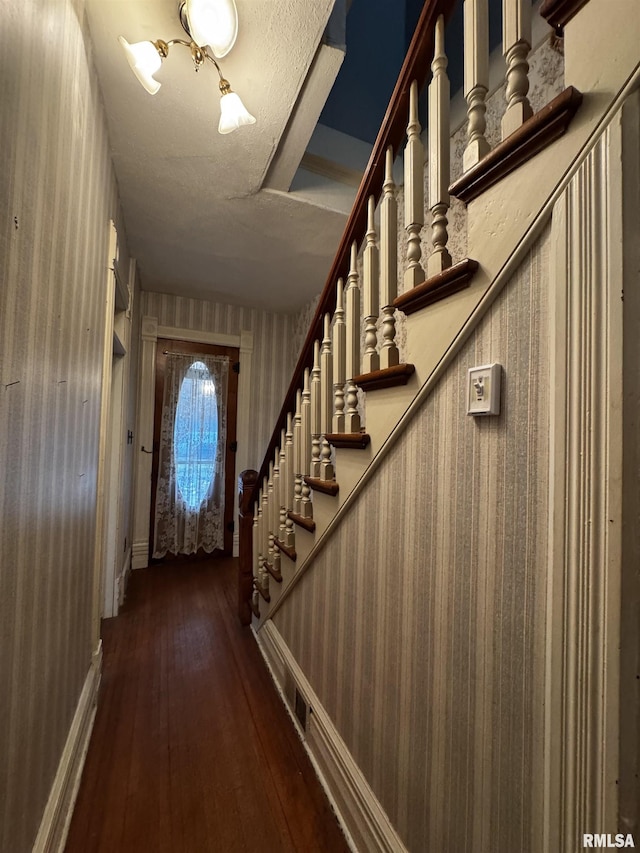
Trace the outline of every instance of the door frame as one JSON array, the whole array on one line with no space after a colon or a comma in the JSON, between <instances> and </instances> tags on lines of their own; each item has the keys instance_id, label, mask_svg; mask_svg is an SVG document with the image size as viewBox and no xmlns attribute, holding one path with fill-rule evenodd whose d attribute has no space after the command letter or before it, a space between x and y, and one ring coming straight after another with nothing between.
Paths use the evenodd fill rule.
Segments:
<instances>
[{"instance_id":1,"label":"door frame","mask_svg":"<svg viewBox=\"0 0 640 853\"><path fill-rule=\"evenodd\" d=\"M152 462L151 497L149 525L150 562L158 562L152 557L155 521L156 494L159 460L161 425L163 410L166 366L165 347L167 352L173 351L191 356L195 360L200 355L220 355L229 357L229 372L226 405L227 414L226 445L224 455L225 468L224 473L224 555L231 555L233 547L233 535L229 535L229 524L235 529L235 462L237 451L237 388L239 376L234 369L234 364L239 363L239 348L209 344L180 341L174 338L163 338L159 336L156 349L156 376L153 449ZM168 559L182 555L167 555Z\"/></svg>"},{"instance_id":2,"label":"door frame","mask_svg":"<svg viewBox=\"0 0 640 853\"><path fill-rule=\"evenodd\" d=\"M149 522L151 502L151 478L152 456L153 432L157 338L167 338L199 344L211 344L239 348L240 372L238 379L237 430L238 450L236 454L236 475L248 466L248 447L252 355L253 351L253 332L244 330L237 335L160 325L156 317L144 316L141 322L141 345L136 435L136 456L134 494L134 529L132 551L132 569L145 568L149 565ZM238 556L238 545L237 502L234 500L234 514L235 530L233 544L233 555Z\"/></svg>"}]
</instances>

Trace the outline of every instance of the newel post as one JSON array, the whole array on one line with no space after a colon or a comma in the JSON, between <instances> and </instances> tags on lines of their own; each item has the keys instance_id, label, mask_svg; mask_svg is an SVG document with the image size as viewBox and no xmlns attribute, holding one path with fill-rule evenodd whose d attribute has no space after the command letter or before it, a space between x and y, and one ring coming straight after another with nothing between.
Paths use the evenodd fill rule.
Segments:
<instances>
[{"instance_id":1,"label":"newel post","mask_svg":"<svg viewBox=\"0 0 640 853\"><path fill-rule=\"evenodd\" d=\"M242 625L250 625L252 612L250 604L253 590L253 527L254 515L251 497L258 479L258 472L250 468L241 472L238 479L239 525L238 615Z\"/></svg>"}]
</instances>

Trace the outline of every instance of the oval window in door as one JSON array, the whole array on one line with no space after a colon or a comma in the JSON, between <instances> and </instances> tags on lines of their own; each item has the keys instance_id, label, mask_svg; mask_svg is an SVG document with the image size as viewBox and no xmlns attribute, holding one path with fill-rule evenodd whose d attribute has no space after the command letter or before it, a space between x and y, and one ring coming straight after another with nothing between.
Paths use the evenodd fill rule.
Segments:
<instances>
[{"instance_id":1,"label":"oval window in door","mask_svg":"<svg viewBox=\"0 0 640 853\"><path fill-rule=\"evenodd\" d=\"M214 478L218 431L218 418L215 383L207 366L202 361L194 361L189 368L181 384L176 411L174 431L174 458L177 484L181 498L189 510L197 510L209 494Z\"/></svg>"}]
</instances>

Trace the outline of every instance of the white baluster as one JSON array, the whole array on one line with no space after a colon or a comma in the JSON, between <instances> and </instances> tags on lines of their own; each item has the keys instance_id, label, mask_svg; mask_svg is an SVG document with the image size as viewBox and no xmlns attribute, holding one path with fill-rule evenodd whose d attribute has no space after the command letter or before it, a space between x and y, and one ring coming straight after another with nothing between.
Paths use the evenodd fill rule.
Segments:
<instances>
[{"instance_id":1,"label":"white baluster","mask_svg":"<svg viewBox=\"0 0 640 853\"><path fill-rule=\"evenodd\" d=\"M265 548L269 565L273 567L275 546L274 545L273 522L273 508L274 504L273 495L273 462L269 462L268 476L265 480L265 498L266 502L263 517L265 521L265 527L264 531L266 543Z\"/></svg>"},{"instance_id":2,"label":"white baluster","mask_svg":"<svg viewBox=\"0 0 640 853\"><path fill-rule=\"evenodd\" d=\"M272 479L272 493L270 501L271 529L272 533L270 543L273 548L271 563L276 574L280 573L280 551L276 546L275 542L278 537L280 521L280 472L279 468L280 448L275 448L274 457Z\"/></svg>"},{"instance_id":3,"label":"white baluster","mask_svg":"<svg viewBox=\"0 0 640 853\"><path fill-rule=\"evenodd\" d=\"M260 490L259 497L258 521L257 525L258 531L257 540L258 538L258 581L259 587L265 595L268 595L269 585L268 574L264 566L266 558L266 554L264 538L264 530L265 524L264 511L266 497L264 487Z\"/></svg>"},{"instance_id":4,"label":"white baluster","mask_svg":"<svg viewBox=\"0 0 640 853\"><path fill-rule=\"evenodd\" d=\"M311 477L316 478L320 477L321 459L321 384L320 357L320 342L316 340L314 343L314 353L313 368L311 374L311 460L309 472Z\"/></svg>"},{"instance_id":5,"label":"white baluster","mask_svg":"<svg viewBox=\"0 0 640 853\"><path fill-rule=\"evenodd\" d=\"M414 287L425 280L425 274L420 262L421 254L420 232L424 224L424 149L420 136L421 128L418 116L418 84L416 80L411 84L410 95L409 122L407 129L407 141L405 149L405 228L407 232L407 268L404 274L406 288Z\"/></svg>"},{"instance_id":6,"label":"white baluster","mask_svg":"<svg viewBox=\"0 0 640 853\"><path fill-rule=\"evenodd\" d=\"M252 594L252 611L256 616L260 616L259 609L259 592L256 585L258 580L254 580L254 588Z\"/></svg>"},{"instance_id":7,"label":"white baluster","mask_svg":"<svg viewBox=\"0 0 640 853\"><path fill-rule=\"evenodd\" d=\"M432 245L432 250L427 263L428 277L436 275L451 266L452 260L446 247L448 242L447 215L450 200L448 189L450 178L450 125L449 116L450 86L446 71L448 62L444 48L444 16L440 15L436 23L434 55L431 67L433 76L428 90L429 110L429 175Z\"/></svg>"},{"instance_id":8,"label":"white baluster","mask_svg":"<svg viewBox=\"0 0 640 853\"><path fill-rule=\"evenodd\" d=\"M375 202L374 197L370 196L368 202L368 227L366 235L366 243L363 255L363 293L365 332L365 349L363 357L363 374L379 370L380 360L377 351L377 323L379 311L379 252L374 218L375 214Z\"/></svg>"},{"instance_id":9,"label":"white baluster","mask_svg":"<svg viewBox=\"0 0 640 853\"><path fill-rule=\"evenodd\" d=\"M258 555L258 561L259 575L260 573L261 562L263 558L262 531L262 490L261 488L258 495L257 510L257 548L256 552Z\"/></svg>"},{"instance_id":10,"label":"white baluster","mask_svg":"<svg viewBox=\"0 0 640 853\"><path fill-rule=\"evenodd\" d=\"M350 433L360 432L361 426L357 405L358 401L357 389L352 379L360 373L360 295L359 278L357 270L357 246L354 240L351 249L351 261L346 292L346 393L345 432Z\"/></svg>"},{"instance_id":11,"label":"white baluster","mask_svg":"<svg viewBox=\"0 0 640 853\"><path fill-rule=\"evenodd\" d=\"M339 279L337 284L336 295L336 306L334 316L333 335L332 339L333 359L334 412L333 421L333 433L344 433L345 429L344 400L344 387L346 379L346 327L344 317L344 303L343 280Z\"/></svg>"},{"instance_id":12,"label":"white baluster","mask_svg":"<svg viewBox=\"0 0 640 853\"><path fill-rule=\"evenodd\" d=\"M311 450L311 407L310 376L309 369L305 368L301 405L301 470L302 480L301 487L302 491L300 515L304 518L313 518L312 505L310 497L310 488L304 479L309 473Z\"/></svg>"},{"instance_id":13,"label":"white baluster","mask_svg":"<svg viewBox=\"0 0 640 853\"><path fill-rule=\"evenodd\" d=\"M260 583L260 552L259 509L261 502L260 494L258 497L258 501L255 508L252 532L253 558L253 570L254 580L256 584Z\"/></svg>"},{"instance_id":14,"label":"white baluster","mask_svg":"<svg viewBox=\"0 0 640 853\"><path fill-rule=\"evenodd\" d=\"M295 472L293 510L295 514L300 515L301 510L302 490L302 476L301 447L301 389L298 389L296 396L296 408L294 416L293 427L294 468Z\"/></svg>"},{"instance_id":15,"label":"white baluster","mask_svg":"<svg viewBox=\"0 0 640 853\"><path fill-rule=\"evenodd\" d=\"M390 146L386 151L385 174L380 219L380 278L382 309L382 343L380 353L380 365L383 369L399 364L399 353L395 339L395 310L392 304L397 295L397 211L396 186L393 177L393 151Z\"/></svg>"},{"instance_id":16,"label":"white baluster","mask_svg":"<svg viewBox=\"0 0 640 853\"><path fill-rule=\"evenodd\" d=\"M528 72L529 68L527 58L531 48L531 3L526 0L503 0L503 49L506 62L506 92L507 108L502 120L502 139L504 139L520 127L533 113L527 95L529 88Z\"/></svg>"},{"instance_id":17,"label":"white baluster","mask_svg":"<svg viewBox=\"0 0 640 853\"><path fill-rule=\"evenodd\" d=\"M295 468L293 435L293 417L292 413L288 413L285 437L285 452L286 466L285 489L285 504L287 512L293 509L294 503ZM286 515L286 536L284 540L287 546L293 548L295 545L295 531L293 521Z\"/></svg>"},{"instance_id":18,"label":"white baluster","mask_svg":"<svg viewBox=\"0 0 640 853\"><path fill-rule=\"evenodd\" d=\"M486 123L485 119L486 107L486 98L489 82L489 48L488 33L489 25L488 0L464 0L464 92L467 103L468 126L467 131L467 144L463 156L463 170L466 171L477 164L489 152L490 147L485 137Z\"/></svg>"},{"instance_id":19,"label":"white baluster","mask_svg":"<svg viewBox=\"0 0 640 853\"><path fill-rule=\"evenodd\" d=\"M332 431L332 421L334 394L333 387L333 366L331 344L331 321L328 312L324 317L324 334L320 353L321 373L321 429L322 437L320 478L325 481L334 480L334 470L331 460L331 447L325 436Z\"/></svg>"},{"instance_id":20,"label":"white baluster","mask_svg":"<svg viewBox=\"0 0 640 853\"><path fill-rule=\"evenodd\" d=\"M286 439L286 432L284 428L281 431L279 466L279 529L278 538L282 543L286 543L286 534L287 504L288 498L287 487L288 481L287 468L286 449L285 445Z\"/></svg>"}]
</instances>

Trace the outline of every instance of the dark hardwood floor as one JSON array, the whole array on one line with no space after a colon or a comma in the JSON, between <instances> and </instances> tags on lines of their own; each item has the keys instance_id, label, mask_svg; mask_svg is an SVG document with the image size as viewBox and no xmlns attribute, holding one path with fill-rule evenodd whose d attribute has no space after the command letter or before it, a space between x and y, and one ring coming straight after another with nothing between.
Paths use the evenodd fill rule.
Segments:
<instances>
[{"instance_id":1,"label":"dark hardwood floor","mask_svg":"<svg viewBox=\"0 0 640 853\"><path fill-rule=\"evenodd\" d=\"M347 845L291 722L275 690L249 628L241 628L235 614L236 560L219 560L134 571L126 602L118 617L103 622L104 660L98 711L66 848L67 853L136 851L140 853L200 853L204 851L332 851L347 851Z\"/></svg>"}]
</instances>

